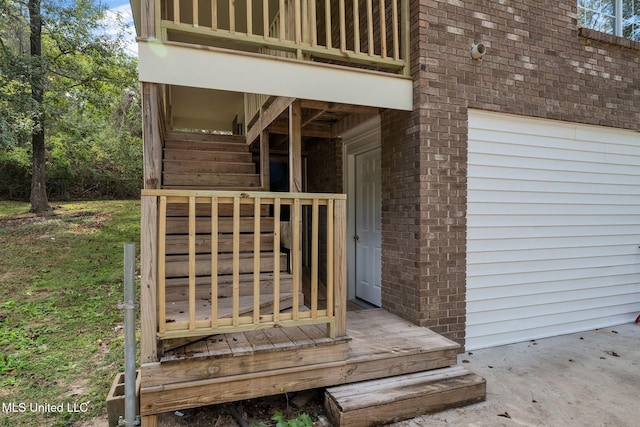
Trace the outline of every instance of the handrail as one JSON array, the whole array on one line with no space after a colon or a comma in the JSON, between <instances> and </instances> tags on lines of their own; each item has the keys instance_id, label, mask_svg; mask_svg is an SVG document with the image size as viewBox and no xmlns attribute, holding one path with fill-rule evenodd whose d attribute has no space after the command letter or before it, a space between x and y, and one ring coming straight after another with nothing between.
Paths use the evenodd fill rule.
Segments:
<instances>
[{"instance_id":1,"label":"handrail","mask_svg":"<svg viewBox=\"0 0 640 427\"><path fill-rule=\"evenodd\" d=\"M178 0L156 0L161 13L159 25L161 29L160 34L166 39L168 30L209 36L222 42L240 43L253 46L260 52L270 54L289 52L299 59L321 58L344 64L354 63L371 65L392 72L408 73L408 55L409 25L408 0L239 0L211 0L207 2L182 2Z\"/></svg>"},{"instance_id":2,"label":"handrail","mask_svg":"<svg viewBox=\"0 0 640 427\"><path fill-rule=\"evenodd\" d=\"M152 198L158 203L157 314L157 331L160 339L187 337L279 327L326 324L329 337L345 336L346 307L345 276L346 255L344 249L345 233L346 195L336 194L288 193L185 190L142 190L142 198ZM302 251L302 230L309 230L311 243L307 285L303 288ZM326 266L326 305L320 301L321 264ZM287 261L281 247L289 249L289 272L285 271ZM326 251L320 251L320 241L326 245Z\"/></svg>"}]
</instances>

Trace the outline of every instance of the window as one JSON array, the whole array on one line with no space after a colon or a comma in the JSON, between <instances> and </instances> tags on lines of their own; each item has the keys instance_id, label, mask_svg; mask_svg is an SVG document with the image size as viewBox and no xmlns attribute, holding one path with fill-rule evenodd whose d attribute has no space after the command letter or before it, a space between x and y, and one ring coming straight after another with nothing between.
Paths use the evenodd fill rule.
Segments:
<instances>
[{"instance_id":1,"label":"window","mask_svg":"<svg viewBox=\"0 0 640 427\"><path fill-rule=\"evenodd\" d=\"M579 26L623 37L633 40L640 41L640 0L577 0Z\"/></svg>"}]
</instances>

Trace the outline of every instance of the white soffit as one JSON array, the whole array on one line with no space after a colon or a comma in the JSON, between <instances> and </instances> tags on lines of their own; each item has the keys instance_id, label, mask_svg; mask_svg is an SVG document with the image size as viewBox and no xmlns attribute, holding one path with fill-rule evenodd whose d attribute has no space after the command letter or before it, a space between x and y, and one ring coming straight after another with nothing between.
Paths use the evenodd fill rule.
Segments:
<instances>
[{"instance_id":1,"label":"white soffit","mask_svg":"<svg viewBox=\"0 0 640 427\"><path fill-rule=\"evenodd\" d=\"M273 95L409 111L413 109L413 81L405 77L360 71L353 69L284 60L272 57L202 48L193 48L140 40L138 44L140 80L145 82L169 84L241 92Z\"/></svg>"}]
</instances>

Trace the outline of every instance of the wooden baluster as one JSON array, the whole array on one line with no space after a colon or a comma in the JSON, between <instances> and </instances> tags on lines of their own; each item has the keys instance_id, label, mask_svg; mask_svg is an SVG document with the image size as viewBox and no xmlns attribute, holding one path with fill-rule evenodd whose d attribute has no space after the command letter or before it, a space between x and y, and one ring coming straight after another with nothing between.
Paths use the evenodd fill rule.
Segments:
<instances>
[{"instance_id":1,"label":"wooden baluster","mask_svg":"<svg viewBox=\"0 0 640 427\"><path fill-rule=\"evenodd\" d=\"M253 15L252 8L252 0L246 0L247 18L247 32L246 30L247 35L252 35L253 33L253 28L252 13Z\"/></svg>"},{"instance_id":2,"label":"wooden baluster","mask_svg":"<svg viewBox=\"0 0 640 427\"><path fill-rule=\"evenodd\" d=\"M259 196L254 199L254 247L253 284L253 296L254 300L253 311L253 323L257 325L260 323L260 287L261 265L261 246L260 242L261 234L261 200Z\"/></svg>"},{"instance_id":3,"label":"wooden baluster","mask_svg":"<svg viewBox=\"0 0 640 427\"><path fill-rule=\"evenodd\" d=\"M174 25L175 24L180 24L180 1L178 0L174 0L173 3Z\"/></svg>"},{"instance_id":4,"label":"wooden baluster","mask_svg":"<svg viewBox=\"0 0 640 427\"><path fill-rule=\"evenodd\" d=\"M233 233L232 256L233 260L232 263L233 277L232 281L233 285L233 290L232 303L233 307L232 312L233 326L239 326L239 289L240 257L240 197L236 196L233 199Z\"/></svg>"},{"instance_id":5,"label":"wooden baluster","mask_svg":"<svg viewBox=\"0 0 640 427\"><path fill-rule=\"evenodd\" d=\"M353 4L354 26L354 49L355 53L360 53L360 27L359 4L359 0L353 0Z\"/></svg>"},{"instance_id":6,"label":"wooden baluster","mask_svg":"<svg viewBox=\"0 0 640 427\"><path fill-rule=\"evenodd\" d=\"M334 317L334 252L333 254L334 246L334 200L327 200L327 211L326 215L327 227L327 285L326 293L327 299L327 317Z\"/></svg>"},{"instance_id":7,"label":"wooden baluster","mask_svg":"<svg viewBox=\"0 0 640 427\"><path fill-rule=\"evenodd\" d=\"M218 29L218 11L217 0L211 0L211 13L212 25L211 27L214 31Z\"/></svg>"},{"instance_id":8,"label":"wooden baluster","mask_svg":"<svg viewBox=\"0 0 640 427\"><path fill-rule=\"evenodd\" d=\"M265 39L269 37L270 36L269 31L269 1L267 0L263 0L263 34Z\"/></svg>"},{"instance_id":9,"label":"wooden baluster","mask_svg":"<svg viewBox=\"0 0 640 427\"><path fill-rule=\"evenodd\" d=\"M398 29L398 11L397 0L392 0L392 17L393 23L392 21L393 36L392 34L393 40L393 54L395 60L399 60L399 52Z\"/></svg>"},{"instance_id":10,"label":"wooden baluster","mask_svg":"<svg viewBox=\"0 0 640 427\"><path fill-rule=\"evenodd\" d=\"M167 200L167 196L161 196L159 210L158 233L158 267L157 288L158 292L157 296L158 306L158 320L159 332L162 333L166 332L166 222Z\"/></svg>"},{"instance_id":11,"label":"wooden baluster","mask_svg":"<svg viewBox=\"0 0 640 427\"><path fill-rule=\"evenodd\" d=\"M274 198L274 225L273 258L273 321L276 322L279 320L280 303L280 224L281 202L280 198Z\"/></svg>"},{"instance_id":12,"label":"wooden baluster","mask_svg":"<svg viewBox=\"0 0 640 427\"><path fill-rule=\"evenodd\" d=\"M375 52L374 45L374 36L373 19L372 0L366 0L367 4L367 17L368 23L367 21L368 29L368 55L373 56Z\"/></svg>"},{"instance_id":13,"label":"wooden baluster","mask_svg":"<svg viewBox=\"0 0 640 427\"><path fill-rule=\"evenodd\" d=\"M279 0L279 26L280 24L279 33L279 40L282 41L286 39L286 32L285 34L286 27L286 23L285 21L286 15L285 0Z\"/></svg>"},{"instance_id":14,"label":"wooden baluster","mask_svg":"<svg viewBox=\"0 0 640 427\"><path fill-rule=\"evenodd\" d=\"M189 247L188 252L189 264L188 275L188 293L189 305L188 303L189 318L188 327L190 331L195 330L196 304L196 246L195 242L196 232L196 201L194 196L189 196L189 209L188 228L189 226L188 243Z\"/></svg>"},{"instance_id":15,"label":"wooden baluster","mask_svg":"<svg viewBox=\"0 0 640 427\"><path fill-rule=\"evenodd\" d=\"M401 32L402 60L404 61L404 65L403 74L409 76L411 71L409 66L410 52L409 42L410 34L409 6L409 0L401 0Z\"/></svg>"},{"instance_id":16,"label":"wooden baluster","mask_svg":"<svg viewBox=\"0 0 640 427\"><path fill-rule=\"evenodd\" d=\"M199 1L197 0L193 0L192 3L193 23L193 27L198 29L199 25Z\"/></svg>"},{"instance_id":17,"label":"wooden baluster","mask_svg":"<svg viewBox=\"0 0 640 427\"><path fill-rule=\"evenodd\" d=\"M318 275L319 253L319 238L318 234L319 222L319 208L318 199L313 199L312 206L312 232L311 251L311 318L317 318L318 302Z\"/></svg>"},{"instance_id":18,"label":"wooden baluster","mask_svg":"<svg viewBox=\"0 0 640 427\"><path fill-rule=\"evenodd\" d=\"M325 0L325 25L326 41L326 45L327 49L331 49L332 47L331 20L331 7L330 0Z\"/></svg>"},{"instance_id":19,"label":"wooden baluster","mask_svg":"<svg viewBox=\"0 0 640 427\"><path fill-rule=\"evenodd\" d=\"M235 33L235 0L230 0L229 3L229 29L230 33Z\"/></svg>"},{"instance_id":20,"label":"wooden baluster","mask_svg":"<svg viewBox=\"0 0 640 427\"><path fill-rule=\"evenodd\" d=\"M311 30L310 28L311 34L311 45L313 46L317 46L317 28L316 5L316 0L310 0L310 22Z\"/></svg>"},{"instance_id":21,"label":"wooden baluster","mask_svg":"<svg viewBox=\"0 0 640 427\"><path fill-rule=\"evenodd\" d=\"M339 0L339 18L340 22L339 26L340 26L339 32L340 36L340 50L345 53L346 49L346 28L345 22L346 24L345 11L345 0Z\"/></svg>"},{"instance_id":22,"label":"wooden baluster","mask_svg":"<svg viewBox=\"0 0 640 427\"><path fill-rule=\"evenodd\" d=\"M291 265L293 280L293 320L299 320L299 305L300 307L299 295L301 287L302 278L301 265L301 256L300 240L301 236L300 231L301 226L300 199L296 198L293 202L293 210L291 218L292 234Z\"/></svg>"},{"instance_id":23,"label":"wooden baluster","mask_svg":"<svg viewBox=\"0 0 640 427\"><path fill-rule=\"evenodd\" d=\"M218 232L219 228L218 221L218 198L214 196L211 199L211 327L215 329L218 325L218 265L219 239Z\"/></svg>"},{"instance_id":24,"label":"wooden baluster","mask_svg":"<svg viewBox=\"0 0 640 427\"><path fill-rule=\"evenodd\" d=\"M297 45L301 43L302 39L301 8L300 0L294 0L294 39Z\"/></svg>"},{"instance_id":25,"label":"wooden baluster","mask_svg":"<svg viewBox=\"0 0 640 427\"><path fill-rule=\"evenodd\" d=\"M387 58L386 22L386 7L385 0L379 0L380 4L379 3L380 11L380 34L381 50L381 54L382 58Z\"/></svg>"}]
</instances>

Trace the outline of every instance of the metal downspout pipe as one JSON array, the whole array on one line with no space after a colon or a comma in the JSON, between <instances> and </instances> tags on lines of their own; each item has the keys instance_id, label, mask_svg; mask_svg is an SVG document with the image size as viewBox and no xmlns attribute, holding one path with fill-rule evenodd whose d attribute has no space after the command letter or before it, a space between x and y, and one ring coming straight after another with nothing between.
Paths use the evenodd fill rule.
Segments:
<instances>
[{"instance_id":1,"label":"metal downspout pipe","mask_svg":"<svg viewBox=\"0 0 640 427\"><path fill-rule=\"evenodd\" d=\"M136 398L136 312L138 305L135 301L135 243L128 243L124 245L124 303L118 305L118 309L124 309L125 359L125 405L124 418L120 417L118 426L136 426L140 425L140 418L137 414Z\"/></svg>"}]
</instances>

